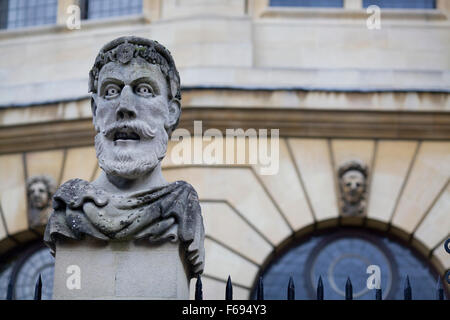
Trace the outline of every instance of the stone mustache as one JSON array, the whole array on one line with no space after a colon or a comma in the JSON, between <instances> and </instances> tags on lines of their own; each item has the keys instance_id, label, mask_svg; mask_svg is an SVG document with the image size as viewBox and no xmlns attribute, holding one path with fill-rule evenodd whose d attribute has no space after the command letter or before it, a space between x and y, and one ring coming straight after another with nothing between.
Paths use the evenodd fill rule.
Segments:
<instances>
[{"instance_id":1,"label":"stone mustache","mask_svg":"<svg viewBox=\"0 0 450 320\"><path fill-rule=\"evenodd\" d=\"M45 243L55 252L56 242L61 239L81 240L86 235L98 240L111 241L147 241L152 243L179 242L183 251L190 278L202 273L204 266L204 227L197 193L191 185L183 181L168 183L162 175L161 162L166 153L169 136L177 126L181 112L180 78L170 51L156 41L131 36L116 39L108 43L101 49L89 74L89 90L92 95L91 103L95 130L95 147L99 165L102 171L99 177L91 183L80 179L69 180L58 189L53 198L53 209L44 236Z\"/></svg>"}]
</instances>

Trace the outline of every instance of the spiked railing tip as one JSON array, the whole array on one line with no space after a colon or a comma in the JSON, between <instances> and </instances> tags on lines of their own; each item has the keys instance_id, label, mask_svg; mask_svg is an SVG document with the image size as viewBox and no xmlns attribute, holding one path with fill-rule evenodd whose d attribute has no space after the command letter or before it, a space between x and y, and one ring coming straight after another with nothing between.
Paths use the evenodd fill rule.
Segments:
<instances>
[{"instance_id":1,"label":"spiked railing tip","mask_svg":"<svg viewBox=\"0 0 450 320\"><path fill-rule=\"evenodd\" d=\"M39 274L39 276L35 286L34 300L41 300L42 294L42 281L41 274Z\"/></svg>"},{"instance_id":2,"label":"spiked railing tip","mask_svg":"<svg viewBox=\"0 0 450 320\"><path fill-rule=\"evenodd\" d=\"M324 291L322 278L323 277L319 276L317 288L317 300L324 300Z\"/></svg>"},{"instance_id":3,"label":"spiked railing tip","mask_svg":"<svg viewBox=\"0 0 450 320\"><path fill-rule=\"evenodd\" d=\"M13 280L11 276L10 282L9 280L7 291L6 300L13 300L13 287L14 289Z\"/></svg>"},{"instance_id":4,"label":"spiked railing tip","mask_svg":"<svg viewBox=\"0 0 450 320\"><path fill-rule=\"evenodd\" d=\"M231 278L229 275L226 286L225 300L233 300L233 294Z\"/></svg>"},{"instance_id":5,"label":"spiked railing tip","mask_svg":"<svg viewBox=\"0 0 450 320\"><path fill-rule=\"evenodd\" d=\"M350 278L351 277L348 277L346 282L345 289L345 300L353 300L353 293L352 284Z\"/></svg>"},{"instance_id":6,"label":"spiked railing tip","mask_svg":"<svg viewBox=\"0 0 450 320\"><path fill-rule=\"evenodd\" d=\"M406 278L404 290L404 300L412 300L412 291L410 283L409 277L407 274Z\"/></svg>"},{"instance_id":7,"label":"spiked railing tip","mask_svg":"<svg viewBox=\"0 0 450 320\"><path fill-rule=\"evenodd\" d=\"M440 275L438 277L436 287L437 292L437 296L436 299L439 300L444 300L444 290Z\"/></svg>"},{"instance_id":8,"label":"spiked railing tip","mask_svg":"<svg viewBox=\"0 0 450 320\"><path fill-rule=\"evenodd\" d=\"M382 300L382 290L383 289L379 288L377 290L376 288L375 299L376 300Z\"/></svg>"},{"instance_id":9,"label":"spiked railing tip","mask_svg":"<svg viewBox=\"0 0 450 320\"><path fill-rule=\"evenodd\" d=\"M287 291L287 299L290 300L295 300L295 287L294 282L292 276L290 276Z\"/></svg>"},{"instance_id":10,"label":"spiked railing tip","mask_svg":"<svg viewBox=\"0 0 450 320\"><path fill-rule=\"evenodd\" d=\"M203 300L202 284L201 277L200 275L197 275L197 277L195 289L195 300Z\"/></svg>"},{"instance_id":11,"label":"spiked railing tip","mask_svg":"<svg viewBox=\"0 0 450 320\"><path fill-rule=\"evenodd\" d=\"M259 300L264 300L264 290L262 277L260 276L258 280L257 289L257 295L256 299Z\"/></svg>"}]
</instances>

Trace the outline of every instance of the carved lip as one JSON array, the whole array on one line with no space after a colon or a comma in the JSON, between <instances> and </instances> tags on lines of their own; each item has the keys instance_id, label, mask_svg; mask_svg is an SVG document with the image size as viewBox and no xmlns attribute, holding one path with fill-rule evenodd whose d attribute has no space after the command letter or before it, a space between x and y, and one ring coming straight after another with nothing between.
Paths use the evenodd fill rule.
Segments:
<instances>
[{"instance_id":1,"label":"carved lip","mask_svg":"<svg viewBox=\"0 0 450 320\"><path fill-rule=\"evenodd\" d=\"M115 132L113 138L114 141L123 140L140 140L140 137L136 132L128 130L125 127L124 129L120 129Z\"/></svg>"}]
</instances>

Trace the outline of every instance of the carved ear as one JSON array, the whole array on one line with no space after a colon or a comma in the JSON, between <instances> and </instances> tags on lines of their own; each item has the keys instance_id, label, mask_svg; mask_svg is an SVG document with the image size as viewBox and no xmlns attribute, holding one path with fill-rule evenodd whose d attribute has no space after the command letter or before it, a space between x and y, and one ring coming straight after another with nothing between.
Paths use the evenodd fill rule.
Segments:
<instances>
[{"instance_id":1,"label":"carved ear","mask_svg":"<svg viewBox=\"0 0 450 320\"><path fill-rule=\"evenodd\" d=\"M169 103L168 110L169 108L169 114L165 126L166 131L170 134L175 127L177 126L181 113L181 105L179 100L175 98L173 98Z\"/></svg>"},{"instance_id":2,"label":"carved ear","mask_svg":"<svg viewBox=\"0 0 450 320\"><path fill-rule=\"evenodd\" d=\"M96 117L97 105L96 100L98 96L96 95L98 94L92 94L91 97L91 109L93 117L93 123L96 130L97 132L98 130L96 124Z\"/></svg>"},{"instance_id":3,"label":"carved ear","mask_svg":"<svg viewBox=\"0 0 450 320\"><path fill-rule=\"evenodd\" d=\"M97 95L94 93L92 94L91 95L91 110L94 117L96 116L96 113L97 105L95 100L97 99Z\"/></svg>"}]
</instances>

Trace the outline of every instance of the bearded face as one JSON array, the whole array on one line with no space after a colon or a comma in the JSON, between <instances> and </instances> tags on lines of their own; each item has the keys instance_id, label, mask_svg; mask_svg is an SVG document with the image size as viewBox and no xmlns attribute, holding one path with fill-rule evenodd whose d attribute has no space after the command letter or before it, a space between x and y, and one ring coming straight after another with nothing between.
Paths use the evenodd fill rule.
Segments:
<instances>
[{"instance_id":1,"label":"bearded face","mask_svg":"<svg viewBox=\"0 0 450 320\"><path fill-rule=\"evenodd\" d=\"M152 171L164 157L167 149L168 137L167 129L174 117L179 116L179 101L169 101L168 83L158 65L152 64L138 57L133 59L127 64L122 64L118 62L110 62L101 69L98 80L98 93L92 95L96 106L94 113L94 123L97 133L95 140L95 147L100 167L109 175L117 176L129 179L135 179Z\"/></svg>"},{"instance_id":2,"label":"bearded face","mask_svg":"<svg viewBox=\"0 0 450 320\"><path fill-rule=\"evenodd\" d=\"M341 187L344 198L347 202L353 204L358 202L361 198L365 190L365 177L360 171L356 170L350 170L343 175L341 179Z\"/></svg>"}]
</instances>

